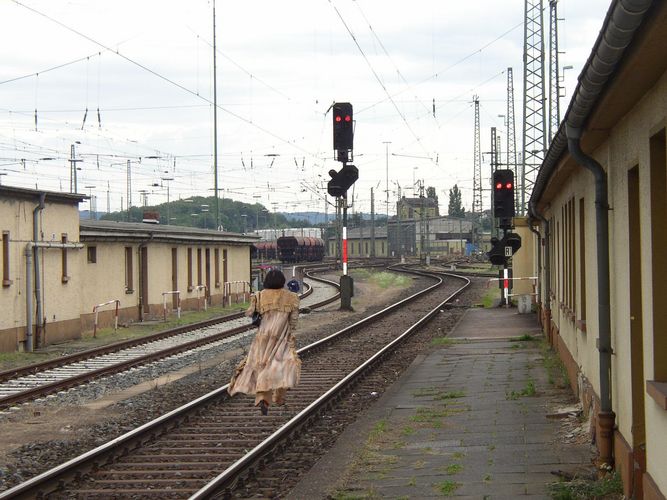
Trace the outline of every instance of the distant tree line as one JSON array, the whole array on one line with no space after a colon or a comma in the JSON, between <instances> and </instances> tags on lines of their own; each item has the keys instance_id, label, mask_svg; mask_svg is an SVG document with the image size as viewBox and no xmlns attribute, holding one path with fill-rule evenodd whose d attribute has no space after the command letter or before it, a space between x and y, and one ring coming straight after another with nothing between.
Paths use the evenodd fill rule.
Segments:
<instances>
[{"instance_id":1,"label":"distant tree line","mask_svg":"<svg viewBox=\"0 0 667 500\"><path fill-rule=\"evenodd\" d=\"M185 200L179 200L158 205L141 207L132 207L128 216L127 210L119 212L112 212L101 217L102 220L141 222L145 212L155 212L159 214L160 223L173 225L211 229L216 229L215 204L215 197L206 197L194 196ZM228 199L219 199L220 221L224 231L233 232L251 232L257 229L278 229L292 227L312 227L307 219L289 220L281 213L272 213L260 203L249 204Z\"/></svg>"}]
</instances>

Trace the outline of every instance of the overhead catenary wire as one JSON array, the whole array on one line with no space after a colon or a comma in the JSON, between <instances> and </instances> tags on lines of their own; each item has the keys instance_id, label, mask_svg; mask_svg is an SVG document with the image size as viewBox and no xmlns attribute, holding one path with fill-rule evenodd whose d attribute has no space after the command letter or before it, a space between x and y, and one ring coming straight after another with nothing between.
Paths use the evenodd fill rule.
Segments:
<instances>
[{"instance_id":1,"label":"overhead catenary wire","mask_svg":"<svg viewBox=\"0 0 667 500\"><path fill-rule=\"evenodd\" d=\"M420 139L414 131L386 87L358 42L355 36L342 16L340 12L331 0L328 1L338 16L360 52L367 65L392 104L408 130L420 145L426 154L427 152Z\"/></svg>"},{"instance_id":2,"label":"overhead catenary wire","mask_svg":"<svg viewBox=\"0 0 667 500\"><path fill-rule=\"evenodd\" d=\"M115 50L79 31L52 17L17 0L11 0L16 4L38 15L43 17L67 30L72 32L94 44L99 46L115 54L130 63L137 66L158 78L198 98L203 100L211 105L215 105L213 101L199 94L195 91L163 75L143 64L123 54L117 49ZM279 141L303 152L310 156L314 155L294 142L284 138L275 133L232 111L218 104L215 106L222 111L268 135Z\"/></svg>"}]
</instances>

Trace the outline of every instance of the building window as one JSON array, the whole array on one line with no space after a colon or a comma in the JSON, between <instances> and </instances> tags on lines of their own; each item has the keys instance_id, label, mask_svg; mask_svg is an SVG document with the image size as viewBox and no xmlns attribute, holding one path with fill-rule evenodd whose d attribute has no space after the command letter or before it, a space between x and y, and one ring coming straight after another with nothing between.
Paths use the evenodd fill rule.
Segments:
<instances>
[{"instance_id":1,"label":"building window","mask_svg":"<svg viewBox=\"0 0 667 500\"><path fill-rule=\"evenodd\" d=\"M197 285L202 285L202 253L201 248L197 248Z\"/></svg>"},{"instance_id":2,"label":"building window","mask_svg":"<svg viewBox=\"0 0 667 500\"><path fill-rule=\"evenodd\" d=\"M68 267L67 248L62 247L61 252L62 267L61 280L62 283L67 283L69 280L68 271ZM68 241L68 236L66 233L62 233L61 238L61 242L65 245Z\"/></svg>"},{"instance_id":3,"label":"building window","mask_svg":"<svg viewBox=\"0 0 667 500\"><path fill-rule=\"evenodd\" d=\"M12 280L10 279L9 262L9 247L10 235L9 231L3 231L2 235L3 273L3 279L2 283L3 287L7 287L12 284Z\"/></svg>"},{"instance_id":4,"label":"building window","mask_svg":"<svg viewBox=\"0 0 667 500\"><path fill-rule=\"evenodd\" d=\"M223 277L222 275L223 282L227 282L228 278L228 272L227 261L228 253L226 249L223 249Z\"/></svg>"},{"instance_id":5,"label":"building window","mask_svg":"<svg viewBox=\"0 0 667 500\"><path fill-rule=\"evenodd\" d=\"M132 247L125 247L125 285L126 293L133 293L133 251Z\"/></svg>"},{"instance_id":6,"label":"building window","mask_svg":"<svg viewBox=\"0 0 667 500\"><path fill-rule=\"evenodd\" d=\"M194 290L193 289L193 278L192 269L193 261L192 248L188 248L187 251L187 273L188 291Z\"/></svg>"},{"instance_id":7,"label":"building window","mask_svg":"<svg viewBox=\"0 0 667 500\"><path fill-rule=\"evenodd\" d=\"M90 263L96 263L97 261L96 250L96 246L88 246L87 249L87 262Z\"/></svg>"},{"instance_id":8,"label":"building window","mask_svg":"<svg viewBox=\"0 0 667 500\"><path fill-rule=\"evenodd\" d=\"M667 189L667 144L665 128L650 138L650 166L649 164L651 238L650 242L651 254L650 279L652 283L653 355L653 365L654 380L667 383L667 317L664 310L667 299L667 289L664 285L664 280L667 275L667 257L665 250L667 243L667 233L664 229L664 222L667 215L667 200L665 196Z\"/></svg>"},{"instance_id":9,"label":"building window","mask_svg":"<svg viewBox=\"0 0 667 500\"><path fill-rule=\"evenodd\" d=\"M219 249L215 247L214 252L214 273L215 285L216 289L221 287L220 278L220 274Z\"/></svg>"},{"instance_id":10,"label":"building window","mask_svg":"<svg viewBox=\"0 0 667 500\"><path fill-rule=\"evenodd\" d=\"M382 242L381 243L381 254L384 255L385 253L385 245L384 241Z\"/></svg>"}]
</instances>

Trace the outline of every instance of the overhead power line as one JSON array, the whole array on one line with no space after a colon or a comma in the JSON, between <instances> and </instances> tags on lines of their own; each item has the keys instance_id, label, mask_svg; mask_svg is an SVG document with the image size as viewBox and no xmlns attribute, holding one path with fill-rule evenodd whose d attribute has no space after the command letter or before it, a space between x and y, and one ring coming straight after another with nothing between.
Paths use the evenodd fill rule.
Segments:
<instances>
[{"instance_id":1,"label":"overhead power line","mask_svg":"<svg viewBox=\"0 0 667 500\"><path fill-rule=\"evenodd\" d=\"M422 149L428 156L428 153L420 139L413 130L408 122L381 79L373 67L365 53L361 47L353 33L337 8L331 0L329 2L333 8L354 42L372 73L382 88L398 114L403 121L405 125Z\"/></svg>"},{"instance_id":2,"label":"overhead power line","mask_svg":"<svg viewBox=\"0 0 667 500\"><path fill-rule=\"evenodd\" d=\"M201 95L195 91L163 75L143 64L113 49L85 34L44 13L37 10L16 0L11 0L16 4L48 20L102 48L115 54L130 63L139 67L145 71L166 82L212 105L216 105L211 100ZM241 121L278 140L307 154L312 157L317 157L315 155L291 141L280 136L244 117L218 104L217 108Z\"/></svg>"}]
</instances>

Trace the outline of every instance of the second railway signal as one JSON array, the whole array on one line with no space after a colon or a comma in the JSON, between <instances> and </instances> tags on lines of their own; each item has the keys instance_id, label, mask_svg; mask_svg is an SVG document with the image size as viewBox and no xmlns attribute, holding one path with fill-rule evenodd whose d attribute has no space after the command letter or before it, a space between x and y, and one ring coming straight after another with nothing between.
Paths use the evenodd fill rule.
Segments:
<instances>
[{"instance_id":1,"label":"second railway signal","mask_svg":"<svg viewBox=\"0 0 667 500\"><path fill-rule=\"evenodd\" d=\"M493 174L494 204L494 217L502 219L509 219L515 216L514 195L514 175L512 170L506 169L501 170L496 170Z\"/></svg>"},{"instance_id":2,"label":"second railway signal","mask_svg":"<svg viewBox=\"0 0 667 500\"><path fill-rule=\"evenodd\" d=\"M356 166L349 164L345 164L341 170L337 171L333 169L329 171L329 175L333 178L327 183L327 190L330 195L334 197L342 197L346 195L347 191L358 178L358 170Z\"/></svg>"}]
</instances>

